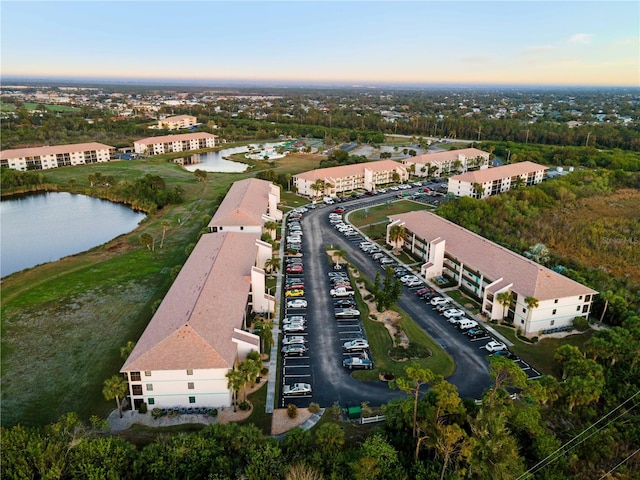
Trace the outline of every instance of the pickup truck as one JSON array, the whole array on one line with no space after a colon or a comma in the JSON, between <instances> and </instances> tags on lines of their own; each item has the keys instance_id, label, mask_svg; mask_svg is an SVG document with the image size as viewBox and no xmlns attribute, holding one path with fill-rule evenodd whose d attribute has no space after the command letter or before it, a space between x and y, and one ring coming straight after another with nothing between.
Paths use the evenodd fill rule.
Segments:
<instances>
[{"instance_id":1,"label":"pickup truck","mask_svg":"<svg viewBox=\"0 0 640 480\"><path fill-rule=\"evenodd\" d=\"M335 298L338 297L345 297L354 295L354 291L352 290L347 290L347 289L343 287L338 287L340 288L331 289L330 291L330 295Z\"/></svg>"},{"instance_id":2,"label":"pickup truck","mask_svg":"<svg viewBox=\"0 0 640 480\"><path fill-rule=\"evenodd\" d=\"M355 357L350 357L343 360L343 366L350 369L373 369L373 362L369 358Z\"/></svg>"}]
</instances>

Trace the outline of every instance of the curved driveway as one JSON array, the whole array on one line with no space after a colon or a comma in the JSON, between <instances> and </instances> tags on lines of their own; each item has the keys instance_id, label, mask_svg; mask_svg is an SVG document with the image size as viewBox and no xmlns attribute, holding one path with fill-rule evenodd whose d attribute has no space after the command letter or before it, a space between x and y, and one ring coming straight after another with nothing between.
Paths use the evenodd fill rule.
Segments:
<instances>
[{"instance_id":1,"label":"curved driveway","mask_svg":"<svg viewBox=\"0 0 640 480\"><path fill-rule=\"evenodd\" d=\"M342 367L343 352L341 347L343 326L333 316L333 300L329 294L328 273L332 268L326 254L327 246L333 244L346 251L348 261L356 266L362 274L373 279L380 266L357 247L362 238L358 237L351 241L340 234L328 223L328 214L334 207L324 207L309 211L303 215L304 246L305 292L309 305L307 309L309 356L304 358L284 359L284 384L299 381L311 383L313 387L313 395L306 398L292 398L280 399L281 405L293 403L299 406L307 406L311 401L327 407L337 402L341 405L357 405L364 401L373 406L381 405L404 394L396 390L390 390L385 382L361 382L352 378L349 371ZM473 342L448 323L426 302L405 288L397 304L409 315L455 360L457 370L447 380L456 386L462 397L480 398L483 391L491 385L483 342ZM340 205L347 208L347 213L366 204L381 203L395 197L388 195L346 202Z\"/></svg>"}]
</instances>

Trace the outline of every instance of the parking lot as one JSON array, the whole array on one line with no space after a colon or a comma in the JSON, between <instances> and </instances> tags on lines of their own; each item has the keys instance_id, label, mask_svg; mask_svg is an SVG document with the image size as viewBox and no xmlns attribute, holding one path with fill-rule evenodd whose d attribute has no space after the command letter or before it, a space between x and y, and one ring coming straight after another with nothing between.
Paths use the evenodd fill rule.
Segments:
<instances>
[{"instance_id":1,"label":"parking lot","mask_svg":"<svg viewBox=\"0 0 640 480\"><path fill-rule=\"evenodd\" d=\"M363 275L374 278L378 269L385 269L387 265L398 267L402 266L388 252L376 247L366 252L359 245L368 240L345 222L345 227L337 229L339 222L329 216L336 206L348 211L387 202L397 194L394 190L373 196L368 196L304 212L298 220L302 231L300 247L301 257L296 262L303 264L303 272L285 272L284 282L302 281L304 285L304 297L285 297L284 316L304 315L304 325L295 335L303 336L306 349L302 354L283 356L280 407L291 402L302 407L314 402L327 407L337 402L343 405L367 401L372 405L380 405L401 394L388 388L385 382L359 382L350 377L351 370L343 363L346 358L356 357L355 368L367 368L369 360L375 367L375 359L368 350L346 351L343 344L352 340L367 339L360 317L336 319L336 306L330 292L332 288L329 275L333 266L327 259L326 245L333 244L346 252L347 258ZM456 372L447 379L456 386L462 397L480 398L483 391L491 385L486 357L492 353L485 346L495 340L490 331L482 329L483 335L471 336L460 330L430 303L430 299L415 294L426 285L407 282L398 305L420 325L456 362ZM294 395L283 395L284 385L308 384L310 391L304 388ZM514 359L530 378L539 377L539 373L520 359ZM291 308L286 306L287 300L302 298L308 303L305 308Z\"/></svg>"}]
</instances>

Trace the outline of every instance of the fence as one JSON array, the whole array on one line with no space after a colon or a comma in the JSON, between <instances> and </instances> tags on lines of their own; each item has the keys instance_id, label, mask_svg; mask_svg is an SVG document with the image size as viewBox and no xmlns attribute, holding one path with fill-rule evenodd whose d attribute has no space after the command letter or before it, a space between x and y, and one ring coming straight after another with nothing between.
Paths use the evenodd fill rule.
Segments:
<instances>
[{"instance_id":1,"label":"fence","mask_svg":"<svg viewBox=\"0 0 640 480\"><path fill-rule=\"evenodd\" d=\"M360 420L360 424L366 424L380 422L385 421L386 417L383 415L377 415L373 417L361 417Z\"/></svg>"}]
</instances>

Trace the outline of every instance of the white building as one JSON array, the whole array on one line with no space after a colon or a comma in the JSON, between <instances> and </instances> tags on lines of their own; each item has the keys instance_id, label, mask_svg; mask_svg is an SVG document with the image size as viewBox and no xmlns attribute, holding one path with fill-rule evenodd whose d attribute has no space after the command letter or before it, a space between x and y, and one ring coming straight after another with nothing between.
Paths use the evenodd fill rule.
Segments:
<instances>
[{"instance_id":1,"label":"white building","mask_svg":"<svg viewBox=\"0 0 640 480\"><path fill-rule=\"evenodd\" d=\"M35 147L4 150L0 152L0 166L22 171L31 170L43 170L67 166L71 166L110 161L114 157L115 147L94 142L88 143Z\"/></svg>"},{"instance_id":2,"label":"white building","mask_svg":"<svg viewBox=\"0 0 640 480\"><path fill-rule=\"evenodd\" d=\"M531 162L527 161L457 175L449 178L448 185L448 192L460 197L465 196L476 198L485 198L492 195L505 192L517 186L530 186L542 182L547 176L548 167Z\"/></svg>"},{"instance_id":3,"label":"white building","mask_svg":"<svg viewBox=\"0 0 640 480\"><path fill-rule=\"evenodd\" d=\"M508 318L528 336L536 336L543 330L571 325L575 317L588 317L593 299L597 292L465 229L425 210L391 216L391 222L387 228L387 241L390 245L389 230L395 225L403 226L405 230L403 248L422 260L420 275L426 279L444 277L454 282L462 289L480 301L482 312L492 319ZM505 307L497 301L497 295L503 292L511 292L511 304ZM529 307L526 299L537 299L538 307Z\"/></svg>"},{"instance_id":4,"label":"white building","mask_svg":"<svg viewBox=\"0 0 640 480\"><path fill-rule=\"evenodd\" d=\"M226 407L232 404L232 391L228 387L226 374L252 350L260 351L259 337L245 330L249 313L254 309L253 298L264 294L265 287L264 259L271 256L271 245L259 240L259 234L231 233L207 234L202 236L121 370L126 375L129 385L129 394L135 409L144 401L150 408L195 407Z\"/></svg>"},{"instance_id":5,"label":"white building","mask_svg":"<svg viewBox=\"0 0 640 480\"><path fill-rule=\"evenodd\" d=\"M434 153L429 153L414 157L410 157L402 160L403 165L408 169L413 166L415 176L424 177L438 177L454 173L464 172L471 170L487 168L489 164L490 153L474 148L466 148L468 149L453 150Z\"/></svg>"},{"instance_id":6,"label":"white building","mask_svg":"<svg viewBox=\"0 0 640 480\"><path fill-rule=\"evenodd\" d=\"M263 233L263 227L266 221L281 221L284 214L277 208L280 201L280 188L268 181L251 178L234 183L219 206L208 225L209 232L234 232Z\"/></svg>"},{"instance_id":7,"label":"white building","mask_svg":"<svg viewBox=\"0 0 640 480\"><path fill-rule=\"evenodd\" d=\"M197 125L197 119L195 116L187 115L179 115L177 116L167 117L158 121L158 128L162 129L171 130L175 130L188 128Z\"/></svg>"},{"instance_id":8,"label":"white building","mask_svg":"<svg viewBox=\"0 0 640 480\"><path fill-rule=\"evenodd\" d=\"M134 151L139 154L151 155L209 148L215 147L218 143L218 136L204 132L190 133L152 137L141 139L134 142Z\"/></svg>"},{"instance_id":9,"label":"white building","mask_svg":"<svg viewBox=\"0 0 640 480\"><path fill-rule=\"evenodd\" d=\"M400 163L390 160L377 161L325 168L308 171L293 176L293 182L299 195L310 197L335 196L340 193L353 191L357 189L372 191L380 186L395 182L402 182L408 179L407 171ZM326 186L324 190L317 192L313 190L312 185L319 180L323 181Z\"/></svg>"}]
</instances>

